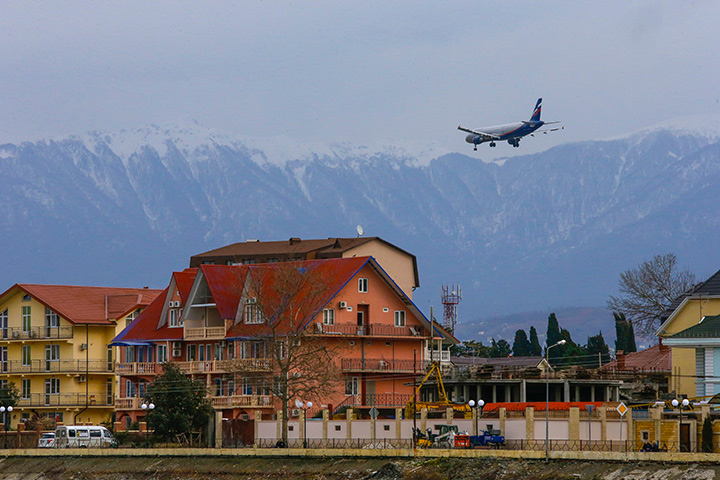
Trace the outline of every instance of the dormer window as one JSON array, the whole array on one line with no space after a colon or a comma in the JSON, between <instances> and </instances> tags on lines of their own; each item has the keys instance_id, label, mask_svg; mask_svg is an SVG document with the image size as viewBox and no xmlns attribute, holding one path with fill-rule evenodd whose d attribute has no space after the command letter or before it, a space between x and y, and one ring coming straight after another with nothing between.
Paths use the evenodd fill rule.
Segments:
<instances>
[{"instance_id":1,"label":"dormer window","mask_svg":"<svg viewBox=\"0 0 720 480\"><path fill-rule=\"evenodd\" d=\"M168 310L168 323L169 327L183 327L183 322L181 318L182 316L182 309L177 309L173 308Z\"/></svg>"},{"instance_id":2,"label":"dormer window","mask_svg":"<svg viewBox=\"0 0 720 480\"><path fill-rule=\"evenodd\" d=\"M366 278L359 278L358 281L358 291L361 293L367 293L368 291L368 279Z\"/></svg>"},{"instance_id":3,"label":"dormer window","mask_svg":"<svg viewBox=\"0 0 720 480\"><path fill-rule=\"evenodd\" d=\"M245 306L245 324L259 324L264 323L264 319L258 307L256 298L248 298L247 302Z\"/></svg>"}]
</instances>

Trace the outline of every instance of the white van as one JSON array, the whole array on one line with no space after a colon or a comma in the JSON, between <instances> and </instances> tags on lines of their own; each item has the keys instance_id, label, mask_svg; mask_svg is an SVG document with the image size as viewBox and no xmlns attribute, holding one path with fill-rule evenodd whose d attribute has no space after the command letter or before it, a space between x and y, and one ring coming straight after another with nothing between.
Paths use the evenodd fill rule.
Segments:
<instances>
[{"instance_id":1,"label":"white van","mask_svg":"<svg viewBox=\"0 0 720 480\"><path fill-rule=\"evenodd\" d=\"M53 448L106 448L116 445L116 441L110 431L106 428L102 426L57 426L55 433L55 439L53 443Z\"/></svg>"}]
</instances>

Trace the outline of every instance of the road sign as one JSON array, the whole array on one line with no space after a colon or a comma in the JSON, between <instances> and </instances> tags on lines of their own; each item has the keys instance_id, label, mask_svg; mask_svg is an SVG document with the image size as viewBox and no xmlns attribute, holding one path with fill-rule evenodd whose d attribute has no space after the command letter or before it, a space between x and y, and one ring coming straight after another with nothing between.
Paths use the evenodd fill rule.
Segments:
<instances>
[{"instance_id":1,"label":"road sign","mask_svg":"<svg viewBox=\"0 0 720 480\"><path fill-rule=\"evenodd\" d=\"M586 404L585 407L589 415L591 415L594 409L595 409L595 405L590 404Z\"/></svg>"},{"instance_id":2,"label":"road sign","mask_svg":"<svg viewBox=\"0 0 720 480\"><path fill-rule=\"evenodd\" d=\"M623 403L625 402L621 402L616 409L621 416L623 416L627 413L628 409L628 407Z\"/></svg>"},{"instance_id":3,"label":"road sign","mask_svg":"<svg viewBox=\"0 0 720 480\"><path fill-rule=\"evenodd\" d=\"M373 406L370 410L369 413L372 419L377 419L379 412L377 408Z\"/></svg>"}]
</instances>

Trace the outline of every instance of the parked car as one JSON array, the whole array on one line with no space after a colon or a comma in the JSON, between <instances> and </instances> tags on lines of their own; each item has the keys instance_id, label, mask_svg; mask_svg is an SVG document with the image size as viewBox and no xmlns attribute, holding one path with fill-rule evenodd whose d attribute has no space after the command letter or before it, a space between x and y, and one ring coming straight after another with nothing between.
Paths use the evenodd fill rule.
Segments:
<instances>
[{"instance_id":1,"label":"parked car","mask_svg":"<svg viewBox=\"0 0 720 480\"><path fill-rule=\"evenodd\" d=\"M43 433L40 437L38 441L38 448L53 448L54 445L55 433L51 432L46 432L48 433Z\"/></svg>"},{"instance_id":2,"label":"parked car","mask_svg":"<svg viewBox=\"0 0 720 480\"><path fill-rule=\"evenodd\" d=\"M55 432L55 439L53 443L54 448L104 448L116 446L117 443L111 432L107 428L100 426L58 426Z\"/></svg>"}]
</instances>

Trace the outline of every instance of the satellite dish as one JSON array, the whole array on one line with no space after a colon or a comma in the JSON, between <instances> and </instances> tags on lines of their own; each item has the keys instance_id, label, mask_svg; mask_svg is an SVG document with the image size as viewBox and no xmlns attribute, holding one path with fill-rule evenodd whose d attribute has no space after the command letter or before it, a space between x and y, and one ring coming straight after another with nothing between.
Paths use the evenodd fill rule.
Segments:
<instances>
[{"instance_id":1,"label":"satellite dish","mask_svg":"<svg viewBox=\"0 0 720 480\"><path fill-rule=\"evenodd\" d=\"M357 225L356 229L359 237L363 235L364 235L364 230L362 226L361 225Z\"/></svg>"}]
</instances>

